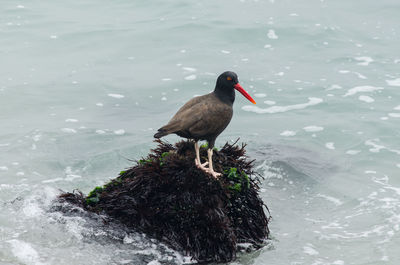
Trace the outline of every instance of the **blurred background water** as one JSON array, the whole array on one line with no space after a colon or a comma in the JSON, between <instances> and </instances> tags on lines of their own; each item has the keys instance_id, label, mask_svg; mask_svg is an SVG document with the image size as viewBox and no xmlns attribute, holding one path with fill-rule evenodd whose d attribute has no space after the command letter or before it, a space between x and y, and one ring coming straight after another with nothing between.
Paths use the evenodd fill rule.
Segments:
<instances>
[{"instance_id":1,"label":"blurred background water","mask_svg":"<svg viewBox=\"0 0 400 265\"><path fill-rule=\"evenodd\" d=\"M270 224L273 239L268 246L250 254L245 254L231 264L399 264L400 224L400 150L399 131L400 105L399 2L394 0L371 1L315 0L170 1L86 0L75 1L47 0L1 0L0 8L0 264L182 264L188 259L145 236L101 227L101 221L49 212L51 202L61 190L68 191L78 188L85 193L114 177L132 163L127 159L141 159L154 145L152 135L190 98L213 90L217 76L225 70L235 70L242 85L258 102L254 107L238 93L235 103L233 121L217 140L217 147L238 138L248 144L248 155L256 160L257 170L265 177L260 194L270 208L273 219ZM179 137L167 136L167 141L176 142Z\"/></svg>"}]
</instances>

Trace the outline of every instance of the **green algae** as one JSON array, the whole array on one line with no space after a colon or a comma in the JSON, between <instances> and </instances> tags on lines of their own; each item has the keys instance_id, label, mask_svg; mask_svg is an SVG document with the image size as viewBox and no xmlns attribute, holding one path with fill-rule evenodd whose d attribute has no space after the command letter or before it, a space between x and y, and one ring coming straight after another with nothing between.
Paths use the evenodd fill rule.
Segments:
<instances>
[{"instance_id":1,"label":"green algae","mask_svg":"<svg viewBox=\"0 0 400 265\"><path fill-rule=\"evenodd\" d=\"M169 152L163 152L161 155L160 159L159 157L160 165L161 166L163 166L165 163L165 158L171 153Z\"/></svg>"},{"instance_id":2,"label":"green algae","mask_svg":"<svg viewBox=\"0 0 400 265\"><path fill-rule=\"evenodd\" d=\"M237 192L241 192L243 188L244 189L249 189L250 187L250 180L247 174L243 171L238 172L238 168L232 167L224 170L224 173L230 181L231 186L230 184L228 187L231 191Z\"/></svg>"},{"instance_id":3,"label":"green algae","mask_svg":"<svg viewBox=\"0 0 400 265\"><path fill-rule=\"evenodd\" d=\"M208 142L205 143L200 146L200 148L205 149L207 150L208 148ZM218 151L218 148L217 147L213 147L214 152L215 151Z\"/></svg>"},{"instance_id":4,"label":"green algae","mask_svg":"<svg viewBox=\"0 0 400 265\"><path fill-rule=\"evenodd\" d=\"M101 193L104 191L104 187L98 186L93 189L93 190L89 192L88 196L86 198L86 204L91 205L93 205L99 202L99 198Z\"/></svg>"}]
</instances>

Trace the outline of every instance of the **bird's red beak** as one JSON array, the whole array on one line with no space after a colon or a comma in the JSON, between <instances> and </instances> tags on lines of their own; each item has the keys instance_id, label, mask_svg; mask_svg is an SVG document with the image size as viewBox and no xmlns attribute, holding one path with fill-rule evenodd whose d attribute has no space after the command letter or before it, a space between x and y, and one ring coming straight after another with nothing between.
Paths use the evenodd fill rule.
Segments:
<instances>
[{"instance_id":1,"label":"bird's red beak","mask_svg":"<svg viewBox=\"0 0 400 265\"><path fill-rule=\"evenodd\" d=\"M234 88L238 91L245 97L254 104L256 104L256 103L252 97L247 93L239 83L238 82L235 86L234 84Z\"/></svg>"}]
</instances>

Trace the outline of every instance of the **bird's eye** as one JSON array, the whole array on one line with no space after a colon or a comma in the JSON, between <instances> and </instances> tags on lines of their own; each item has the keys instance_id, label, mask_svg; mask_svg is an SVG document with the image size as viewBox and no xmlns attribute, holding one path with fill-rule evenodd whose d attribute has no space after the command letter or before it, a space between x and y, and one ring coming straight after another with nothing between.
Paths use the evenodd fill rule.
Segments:
<instances>
[{"instance_id":1,"label":"bird's eye","mask_svg":"<svg viewBox=\"0 0 400 265\"><path fill-rule=\"evenodd\" d=\"M229 77L228 75L227 79L228 81L232 81L232 77Z\"/></svg>"}]
</instances>

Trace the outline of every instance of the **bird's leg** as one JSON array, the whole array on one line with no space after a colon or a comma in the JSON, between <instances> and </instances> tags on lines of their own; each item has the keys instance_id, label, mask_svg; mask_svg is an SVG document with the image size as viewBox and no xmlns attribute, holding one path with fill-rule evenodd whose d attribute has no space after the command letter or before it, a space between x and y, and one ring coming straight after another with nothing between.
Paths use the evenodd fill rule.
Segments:
<instances>
[{"instance_id":1,"label":"bird's leg","mask_svg":"<svg viewBox=\"0 0 400 265\"><path fill-rule=\"evenodd\" d=\"M195 149L196 159L195 157L195 162L196 166L198 166L202 163L200 161L199 148L198 141L195 141L194 145Z\"/></svg>"},{"instance_id":2,"label":"bird's leg","mask_svg":"<svg viewBox=\"0 0 400 265\"><path fill-rule=\"evenodd\" d=\"M204 167L209 163L207 162L206 162L202 164L201 163L199 151L199 148L198 141L195 141L195 150L196 156L195 161L195 165L199 168L205 171L206 170L208 169L206 168Z\"/></svg>"},{"instance_id":3,"label":"bird's leg","mask_svg":"<svg viewBox=\"0 0 400 265\"><path fill-rule=\"evenodd\" d=\"M219 173L218 173L213 170L213 165L212 160L213 150L214 149L210 148L207 150L208 156L209 167L207 171L210 174L215 178L217 178L223 174Z\"/></svg>"}]
</instances>

